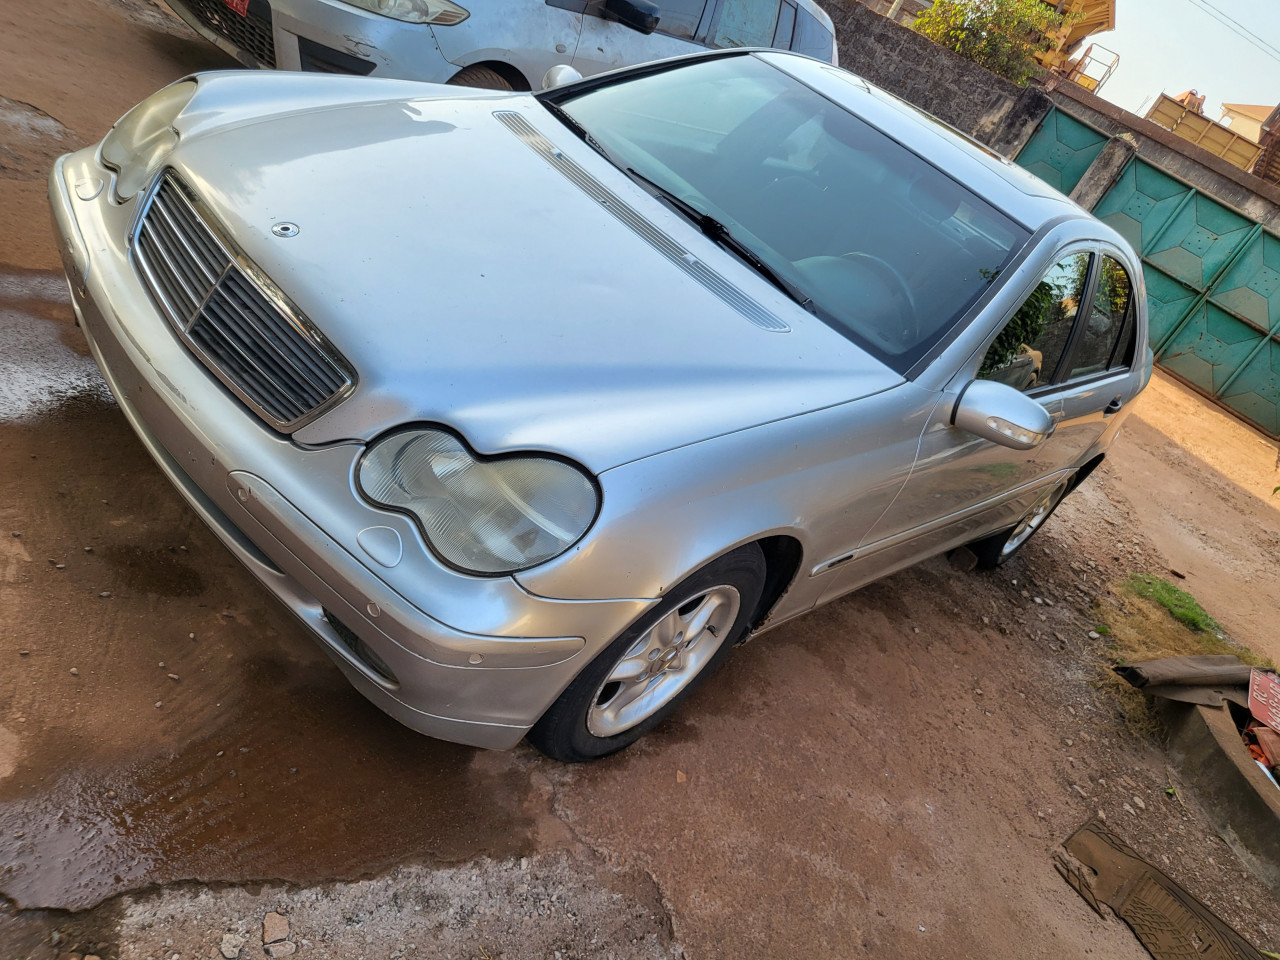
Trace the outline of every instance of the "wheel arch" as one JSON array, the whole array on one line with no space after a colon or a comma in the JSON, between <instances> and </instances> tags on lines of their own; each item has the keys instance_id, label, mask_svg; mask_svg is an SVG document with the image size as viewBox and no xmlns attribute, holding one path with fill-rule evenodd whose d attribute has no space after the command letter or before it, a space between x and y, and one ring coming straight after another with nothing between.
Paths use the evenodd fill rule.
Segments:
<instances>
[{"instance_id":1,"label":"wheel arch","mask_svg":"<svg viewBox=\"0 0 1280 960\"><path fill-rule=\"evenodd\" d=\"M510 83L515 91L528 92L533 89L530 80L517 68L503 61L497 60L479 60L472 63L468 63L455 72L454 77L469 67L482 67L493 71Z\"/></svg>"},{"instance_id":2,"label":"wheel arch","mask_svg":"<svg viewBox=\"0 0 1280 960\"><path fill-rule=\"evenodd\" d=\"M1072 479L1068 492L1075 490L1105 459L1105 452L1098 454L1087 462L1077 470Z\"/></svg>"},{"instance_id":3,"label":"wheel arch","mask_svg":"<svg viewBox=\"0 0 1280 960\"><path fill-rule=\"evenodd\" d=\"M762 595L752 616L748 636L757 631L767 622L778 603L793 583L800 569L803 556L803 548L799 539L789 535L777 534L754 540L764 555L766 566L766 578Z\"/></svg>"}]
</instances>

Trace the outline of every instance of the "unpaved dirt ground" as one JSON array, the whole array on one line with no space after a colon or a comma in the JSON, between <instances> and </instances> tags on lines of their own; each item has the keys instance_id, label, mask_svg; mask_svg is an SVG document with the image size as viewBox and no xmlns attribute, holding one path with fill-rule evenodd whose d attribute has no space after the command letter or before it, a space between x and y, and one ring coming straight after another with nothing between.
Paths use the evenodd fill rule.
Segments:
<instances>
[{"instance_id":1,"label":"unpaved dirt ground","mask_svg":"<svg viewBox=\"0 0 1280 960\"><path fill-rule=\"evenodd\" d=\"M334 958L497 957L1146 957L1124 925L1095 916L1053 871L1050 854L1081 822L1101 812L1121 835L1264 949L1280 947L1280 905L1204 822L1193 785L1179 782L1156 744L1133 738L1095 682L1101 654L1089 610L1107 583L1133 570L1184 573L1187 585L1234 636L1280 660L1274 608L1280 592L1277 448L1172 382L1157 377L1108 463L1073 497L1022 556L997 574L967 573L938 558L783 627L737 652L721 675L665 727L626 754L588 766L558 766L528 749L484 753L415 736L364 703L305 635L212 538L151 463L101 384L71 319L43 198L45 168L58 152L98 138L134 101L185 72L232 65L147 0L80 0L40 5L0 1L0 569L0 959L96 953L104 958L263 956L262 917L277 910L289 920L288 940L270 953Z\"/></svg>"}]
</instances>

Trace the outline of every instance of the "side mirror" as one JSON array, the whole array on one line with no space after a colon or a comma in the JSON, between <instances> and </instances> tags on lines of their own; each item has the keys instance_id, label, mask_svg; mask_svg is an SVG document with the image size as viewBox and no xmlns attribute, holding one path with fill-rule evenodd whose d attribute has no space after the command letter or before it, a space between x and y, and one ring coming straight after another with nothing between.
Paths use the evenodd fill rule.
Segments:
<instances>
[{"instance_id":1,"label":"side mirror","mask_svg":"<svg viewBox=\"0 0 1280 960\"><path fill-rule=\"evenodd\" d=\"M653 34L659 22L659 7L651 0L604 0L603 8L606 18L615 20L627 27L646 35Z\"/></svg>"},{"instance_id":2,"label":"side mirror","mask_svg":"<svg viewBox=\"0 0 1280 960\"><path fill-rule=\"evenodd\" d=\"M1052 434L1055 424L1049 412L1039 403L1009 385L987 380L973 380L965 389L958 401L952 415L952 425L990 441L1018 450L1028 450L1037 446Z\"/></svg>"},{"instance_id":3,"label":"side mirror","mask_svg":"<svg viewBox=\"0 0 1280 960\"><path fill-rule=\"evenodd\" d=\"M555 87L579 81L583 78L582 74L570 65L564 64L558 64L550 68L545 74L542 80L542 89L546 90Z\"/></svg>"}]
</instances>

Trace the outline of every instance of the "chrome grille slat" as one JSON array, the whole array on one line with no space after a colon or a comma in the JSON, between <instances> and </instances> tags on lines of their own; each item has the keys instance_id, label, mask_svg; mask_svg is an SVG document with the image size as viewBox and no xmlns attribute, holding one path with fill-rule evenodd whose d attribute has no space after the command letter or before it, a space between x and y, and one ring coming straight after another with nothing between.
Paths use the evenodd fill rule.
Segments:
<instances>
[{"instance_id":1,"label":"chrome grille slat","mask_svg":"<svg viewBox=\"0 0 1280 960\"><path fill-rule=\"evenodd\" d=\"M149 194L132 237L131 250L143 281L179 335L206 367L268 424L281 431L294 430L349 393L355 380L345 362L272 285L226 241L217 224L208 219L198 199L170 172L164 173Z\"/></svg>"},{"instance_id":2,"label":"chrome grille slat","mask_svg":"<svg viewBox=\"0 0 1280 960\"><path fill-rule=\"evenodd\" d=\"M217 260L205 249L197 251L189 237L194 233L188 225L179 225L173 215L158 196L152 204L152 211L160 216L148 219L147 227L159 229L163 223L163 232L180 246L186 255L185 260L203 276L207 284L215 284L226 264L217 265Z\"/></svg>"},{"instance_id":3,"label":"chrome grille slat","mask_svg":"<svg viewBox=\"0 0 1280 960\"><path fill-rule=\"evenodd\" d=\"M260 375L268 380L276 392L285 397L290 395L288 383L295 378L298 393L306 395L297 397L302 412L322 402L326 396L304 380L297 379L281 369L278 357L272 356L261 346L261 342L250 325L246 324L243 317L222 288L214 291L205 307L205 318L215 321L218 330L241 356L244 361L253 365ZM193 335L209 324L199 322L193 328Z\"/></svg>"},{"instance_id":4,"label":"chrome grille slat","mask_svg":"<svg viewBox=\"0 0 1280 960\"><path fill-rule=\"evenodd\" d=\"M202 281L197 275L198 269L194 270L178 256L169 256L169 263L172 268L167 275L167 285L172 291L181 295L181 303L175 298L174 305L182 308L182 313L190 315L198 308L207 291L213 284L215 278L206 278ZM172 251L173 238L153 220L144 225L143 232L156 254L167 249Z\"/></svg>"},{"instance_id":5,"label":"chrome grille slat","mask_svg":"<svg viewBox=\"0 0 1280 960\"><path fill-rule=\"evenodd\" d=\"M220 274L230 262L227 255L218 245L203 227L189 201L179 189L169 192L161 191L156 194L153 202L161 205L179 231L199 248L201 256L206 263L212 265L214 277Z\"/></svg>"},{"instance_id":6,"label":"chrome grille slat","mask_svg":"<svg viewBox=\"0 0 1280 960\"><path fill-rule=\"evenodd\" d=\"M148 254L146 258L138 257L139 261L143 266L151 290L174 323L181 324L183 318L193 312L199 304L193 304L186 307L178 301L172 285L172 281L166 274L158 272L152 268L151 263L162 259L155 241L149 232L145 232L140 236L141 250Z\"/></svg>"},{"instance_id":7,"label":"chrome grille slat","mask_svg":"<svg viewBox=\"0 0 1280 960\"><path fill-rule=\"evenodd\" d=\"M252 390L259 403L270 415L279 420L288 421L304 412L307 408L300 404L291 404L287 394L238 347L227 331L211 324L197 324L192 328L191 338L208 352L218 355L222 360L223 370Z\"/></svg>"},{"instance_id":8,"label":"chrome grille slat","mask_svg":"<svg viewBox=\"0 0 1280 960\"><path fill-rule=\"evenodd\" d=\"M336 389L341 385L341 378L336 375L337 371L324 368L297 345L297 331L278 314L265 311L254 301L242 280L233 276L221 289L230 302L246 313L246 319L256 324L263 336L271 339L278 347L285 358L291 361L298 374L309 379L323 395ZM233 291L237 296L236 300L232 300Z\"/></svg>"}]
</instances>

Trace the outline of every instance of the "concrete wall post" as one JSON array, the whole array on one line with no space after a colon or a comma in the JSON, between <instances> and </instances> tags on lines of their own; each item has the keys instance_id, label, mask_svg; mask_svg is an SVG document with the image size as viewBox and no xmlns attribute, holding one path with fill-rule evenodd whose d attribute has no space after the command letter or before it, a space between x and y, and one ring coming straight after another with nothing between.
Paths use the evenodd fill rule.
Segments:
<instances>
[{"instance_id":1,"label":"concrete wall post","mask_svg":"<svg viewBox=\"0 0 1280 960\"><path fill-rule=\"evenodd\" d=\"M1074 201L1087 210L1092 210L1117 180L1135 153L1137 146L1133 138L1122 134L1109 140L1101 152L1094 160L1069 196Z\"/></svg>"}]
</instances>

